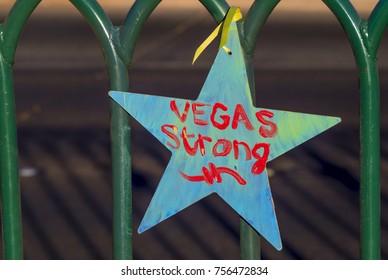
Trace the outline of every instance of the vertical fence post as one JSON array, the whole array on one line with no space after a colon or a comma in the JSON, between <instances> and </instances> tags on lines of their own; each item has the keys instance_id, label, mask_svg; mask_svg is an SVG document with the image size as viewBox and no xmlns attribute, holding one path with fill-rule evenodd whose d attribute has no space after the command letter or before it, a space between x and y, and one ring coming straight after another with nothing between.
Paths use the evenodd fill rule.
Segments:
<instances>
[{"instance_id":1,"label":"vertical fence post","mask_svg":"<svg viewBox=\"0 0 388 280\"><path fill-rule=\"evenodd\" d=\"M357 66L359 79L360 111L360 220L360 253L362 259L380 259L380 93L379 76L377 62L377 52L382 35L388 23L388 0L381 0L375 8L368 20L362 20L352 4L347 0L323 0L336 16L346 32L353 50Z\"/></svg>"},{"instance_id":2,"label":"vertical fence post","mask_svg":"<svg viewBox=\"0 0 388 280\"><path fill-rule=\"evenodd\" d=\"M16 122L15 113L14 94L12 76L12 67L5 61L1 54L0 56L0 121L0 148L1 158L0 162L1 192L1 208L3 239L3 245L4 259L23 259L23 254L20 197L20 192L18 172L18 153L16 137Z\"/></svg>"},{"instance_id":3,"label":"vertical fence post","mask_svg":"<svg viewBox=\"0 0 388 280\"><path fill-rule=\"evenodd\" d=\"M111 101L111 118L110 122L111 134L112 174L113 210L113 259L132 259L132 196L131 173L130 150L130 135L129 116L115 103ZM118 28L114 27L106 14L97 1L70 0L88 21L96 35L105 56L110 84L110 88L114 90L128 90L128 73L125 64L119 56L120 42L118 38Z\"/></svg>"},{"instance_id":4,"label":"vertical fence post","mask_svg":"<svg viewBox=\"0 0 388 280\"><path fill-rule=\"evenodd\" d=\"M360 109L361 125L360 138L361 136L361 224L361 259L380 259L380 187L380 90L377 54L382 36L388 24L388 0L381 0L376 6L368 20L362 22L361 31L363 35L363 39L366 40L368 55L366 59L368 72L359 68L360 76L360 83L361 105Z\"/></svg>"},{"instance_id":5,"label":"vertical fence post","mask_svg":"<svg viewBox=\"0 0 388 280\"><path fill-rule=\"evenodd\" d=\"M40 0L23 1L19 0L15 2L4 23L0 25L0 156L0 202L2 222L4 259L23 259L22 227L21 214L20 187L18 167L18 152L14 90L12 69L14 62L14 58L17 46L23 27L31 14L40 2Z\"/></svg>"},{"instance_id":6,"label":"vertical fence post","mask_svg":"<svg viewBox=\"0 0 388 280\"><path fill-rule=\"evenodd\" d=\"M249 10L240 28L242 35L242 43L246 56L247 73L251 91L253 103L256 100L253 61L254 52L259 34L268 17L280 1L281 0L256 0ZM241 218L240 223L240 244L241 258L245 260L261 259L261 250L260 235L245 221Z\"/></svg>"},{"instance_id":7,"label":"vertical fence post","mask_svg":"<svg viewBox=\"0 0 388 280\"><path fill-rule=\"evenodd\" d=\"M360 217L361 221L360 230L360 251L362 259L380 259L380 98L379 81L376 57L368 56L360 66L359 70L360 86L360 164Z\"/></svg>"},{"instance_id":8,"label":"vertical fence post","mask_svg":"<svg viewBox=\"0 0 388 280\"><path fill-rule=\"evenodd\" d=\"M110 81L110 90L127 91L129 85L127 68L131 65L135 43L142 27L149 16L161 0L136 1L128 13L123 25L119 27L113 26L110 20L99 4L95 1L71 0L72 2L88 21L95 33L99 41L105 57ZM112 168L113 208L113 259L133 259L132 231L132 193L131 170L130 145L130 131L129 116L119 105L112 101L111 104L111 118L110 122L111 134Z\"/></svg>"}]
</instances>

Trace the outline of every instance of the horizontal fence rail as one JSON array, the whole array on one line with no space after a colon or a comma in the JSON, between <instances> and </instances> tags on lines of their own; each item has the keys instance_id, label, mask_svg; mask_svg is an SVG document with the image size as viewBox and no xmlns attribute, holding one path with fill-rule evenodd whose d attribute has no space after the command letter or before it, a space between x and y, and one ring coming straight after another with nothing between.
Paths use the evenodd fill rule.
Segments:
<instances>
[{"instance_id":1,"label":"horizontal fence rail","mask_svg":"<svg viewBox=\"0 0 388 280\"><path fill-rule=\"evenodd\" d=\"M361 175L360 210L361 224L360 243L362 259L380 259L380 254L380 91L377 55L381 39L388 23L388 0L379 1L368 20L362 20L349 0L323 0L344 28L354 53L360 82L360 171ZM23 251L19 178L18 171L18 155L16 131L16 120L12 69L19 39L24 26L35 9L42 0L17 0L5 20L0 26L0 164L1 213L4 259L23 259ZM161 0L137 0L127 14L121 26L114 26L103 9L96 0L69 0L87 21L95 33L104 55L111 90L120 91L127 91L129 87L128 70L131 66L136 43L143 26L156 7L160 4ZM113 259L132 259L132 201L130 137L129 115L118 105L112 101L110 123L111 135L113 207ZM239 26L251 90L254 92L253 56L259 34L266 21L281 0L255 0ZM240 234L242 259L260 259L260 238L256 231L241 219ZM223 20L229 8L228 2L222 0L199 0L218 24Z\"/></svg>"}]
</instances>

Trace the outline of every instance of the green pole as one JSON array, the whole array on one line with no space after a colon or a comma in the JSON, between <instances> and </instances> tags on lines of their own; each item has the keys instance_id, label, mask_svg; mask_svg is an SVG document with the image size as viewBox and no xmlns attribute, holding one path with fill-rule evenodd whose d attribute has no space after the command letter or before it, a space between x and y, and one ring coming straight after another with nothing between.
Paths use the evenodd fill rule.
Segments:
<instances>
[{"instance_id":1,"label":"green pole","mask_svg":"<svg viewBox=\"0 0 388 280\"><path fill-rule=\"evenodd\" d=\"M222 20L223 20L225 16L229 9L229 7L228 3L224 0L199 0L212 16L218 25Z\"/></svg>"},{"instance_id":2,"label":"green pole","mask_svg":"<svg viewBox=\"0 0 388 280\"><path fill-rule=\"evenodd\" d=\"M242 260L260 260L261 258L261 243L260 236L255 229L252 228L244 219L240 218L240 255Z\"/></svg>"},{"instance_id":3,"label":"green pole","mask_svg":"<svg viewBox=\"0 0 388 280\"><path fill-rule=\"evenodd\" d=\"M375 58L371 57L367 57L365 62L365 67L359 69L360 85L360 116L361 120L360 125L360 203L361 210L360 215L361 221L360 230L360 250L362 259L380 259L380 164L380 99L378 70Z\"/></svg>"},{"instance_id":4,"label":"green pole","mask_svg":"<svg viewBox=\"0 0 388 280\"><path fill-rule=\"evenodd\" d=\"M365 52L356 54L356 59L358 67L360 102L360 223L360 255L361 259L370 259L375 260L380 259L380 247L381 239L380 235L381 211L380 206L381 202L380 193L380 94L379 75L377 62L377 46L371 46L368 35L368 21L361 21L360 27L360 31L364 40Z\"/></svg>"},{"instance_id":5,"label":"green pole","mask_svg":"<svg viewBox=\"0 0 388 280\"><path fill-rule=\"evenodd\" d=\"M365 68L359 67L361 104L360 109L361 124L360 128L361 146L361 191L360 195L361 213L361 259L380 259L380 236L381 228L380 189L380 90L377 54L382 36L388 24L388 0L381 0L375 7L367 21L362 22L361 27L363 38L366 42L368 54L365 58Z\"/></svg>"},{"instance_id":6,"label":"green pole","mask_svg":"<svg viewBox=\"0 0 388 280\"><path fill-rule=\"evenodd\" d=\"M246 56L246 60L247 74L254 103L256 99L253 60L254 52L259 34L262 28L269 16L280 1L281 0L269 0L265 1L254 1L243 21L239 26L242 36L242 40L241 40ZM240 249L241 259L246 260L257 260L261 259L261 242L259 233L248 224L244 219L240 219Z\"/></svg>"},{"instance_id":7,"label":"green pole","mask_svg":"<svg viewBox=\"0 0 388 280\"><path fill-rule=\"evenodd\" d=\"M131 64L135 45L141 29L145 22L161 0L152 0L136 1L128 13L122 26L118 27L113 26L110 20L97 1L70 0L87 20L96 34L105 57L110 83L110 90L127 91L129 86L128 75L127 69ZM111 100L111 116L110 120L111 136L112 174L113 212L113 259L133 259L133 249L132 238L133 234L132 225L132 189L131 168L130 145L130 116L115 102Z\"/></svg>"},{"instance_id":8,"label":"green pole","mask_svg":"<svg viewBox=\"0 0 388 280\"><path fill-rule=\"evenodd\" d=\"M130 146L130 134L129 115L123 110L115 102L111 101L111 115L110 119L111 137L112 179L113 219L113 258L118 260L133 259L132 236L132 194L131 171ZM128 75L126 67L119 54L120 44L118 28L114 27L106 14L97 1L70 0L88 21L95 33L105 56L110 84L110 88L113 90L128 91Z\"/></svg>"},{"instance_id":9,"label":"green pole","mask_svg":"<svg viewBox=\"0 0 388 280\"><path fill-rule=\"evenodd\" d=\"M360 119L360 237L360 255L361 259L380 259L380 164L380 95L379 76L377 62L377 53L382 35L388 23L388 0L381 0L377 5L370 16L369 20L361 20L357 12L351 3L347 0L340 1L336 0L323 0L336 16L344 28L347 34L354 53L358 71L359 81Z\"/></svg>"},{"instance_id":10,"label":"green pole","mask_svg":"<svg viewBox=\"0 0 388 280\"><path fill-rule=\"evenodd\" d=\"M0 82L1 86L0 91L0 152L1 155L0 160L1 206L3 238L3 249L4 259L23 259L23 254L21 217L20 190L18 168L18 152L16 134L16 123L12 69L10 65L6 63L0 54Z\"/></svg>"},{"instance_id":11,"label":"green pole","mask_svg":"<svg viewBox=\"0 0 388 280\"><path fill-rule=\"evenodd\" d=\"M18 158L17 135L15 106L13 78L12 68L14 63L14 58L17 46L23 27L31 14L40 2L40 0L23 1L19 0L15 2L4 23L0 25L0 190L0 202L2 222L4 259L13 260L23 258L23 249L22 226L21 212L20 189L18 166Z\"/></svg>"}]
</instances>

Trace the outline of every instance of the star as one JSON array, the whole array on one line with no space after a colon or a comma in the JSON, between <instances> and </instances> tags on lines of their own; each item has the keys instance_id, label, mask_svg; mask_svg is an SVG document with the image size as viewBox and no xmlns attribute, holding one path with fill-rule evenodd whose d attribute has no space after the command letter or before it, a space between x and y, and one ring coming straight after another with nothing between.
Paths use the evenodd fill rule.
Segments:
<instances>
[{"instance_id":1,"label":"star","mask_svg":"<svg viewBox=\"0 0 388 280\"><path fill-rule=\"evenodd\" d=\"M281 240L266 168L266 163L340 122L339 118L259 108L253 106L244 58L235 22L230 28L227 48L231 50L231 55L220 49L197 100L189 100L133 93L111 91L110 96L170 150L172 155L138 230L141 233L205 197L213 193L217 194L270 243L279 251L282 247Z\"/></svg>"}]
</instances>

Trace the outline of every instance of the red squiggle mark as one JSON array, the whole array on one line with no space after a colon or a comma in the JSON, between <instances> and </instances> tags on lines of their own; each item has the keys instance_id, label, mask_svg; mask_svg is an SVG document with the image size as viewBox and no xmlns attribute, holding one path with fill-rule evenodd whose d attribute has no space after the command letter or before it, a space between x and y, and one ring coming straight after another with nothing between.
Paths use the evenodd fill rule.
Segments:
<instances>
[{"instance_id":1,"label":"red squiggle mark","mask_svg":"<svg viewBox=\"0 0 388 280\"><path fill-rule=\"evenodd\" d=\"M246 181L235 171L229 168L225 167L216 167L213 163L209 163L209 169L205 167L202 167L202 171L203 175L191 176L187 175L183 172L179 171L182 176L189 181L194 182L199 182L204 181L208 184L210 185L214 184L214 180L218 183L222 183L222 179L221 174L223 173L228 174L235 178L238 183L242 185L246 185Z\"/></svg>"}]
</instances>

